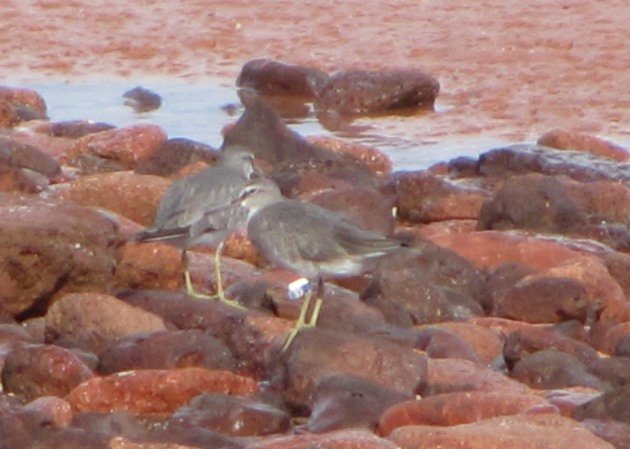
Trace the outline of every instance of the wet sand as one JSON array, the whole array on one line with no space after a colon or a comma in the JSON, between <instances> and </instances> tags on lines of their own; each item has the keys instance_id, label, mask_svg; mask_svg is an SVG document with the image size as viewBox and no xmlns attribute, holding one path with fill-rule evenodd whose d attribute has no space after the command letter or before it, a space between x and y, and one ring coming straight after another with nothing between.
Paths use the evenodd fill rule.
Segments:
<instances>
[{"instance_id":1,"label":"wet sand","mask_svg":"<svg viewBox=\"0 0 630 449\"><path fill-rule=\"evenodd\" d=\"M250 59L264 57L313 66L330 72L350 68L421 67L439 79L442 86L435 113L403 125L419 138L430 139L458 136L464 139L484 135L507 141L534 140L552 127L596 134L627 146L630 142L630 100L627 89L630 84L630 57L627 44L627 28L630 12L624 0L593 2L571 1L480 1L465 5L458 1L349 0L341 2L266 0L260 2L201 0L183 2L142 0L130 3L100 0L6 0L0 4L0 16L5 27L0 35L1 67L6 82L94 80L125 77L137 83L149 78L188 80L192 83L215 78L226 84L233 83L242 65Z\"/></svg>"}]
</instances>

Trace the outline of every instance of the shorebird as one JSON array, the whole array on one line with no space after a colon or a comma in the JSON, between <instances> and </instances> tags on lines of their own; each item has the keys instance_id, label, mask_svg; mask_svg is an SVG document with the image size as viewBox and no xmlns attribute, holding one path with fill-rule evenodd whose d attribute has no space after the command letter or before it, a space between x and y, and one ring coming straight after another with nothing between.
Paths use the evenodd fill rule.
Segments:
<instances>
[{"instance_id":1,"label":"shorebird","mask_svg":"<svg viewBox=\"0 0 630 449\"><path fill-rule=\"evenodd\" d=\"M153 225L136 236L136 241L164 241L182 248L182 261L186 290L188 295L199 298L217 298L222 302L234 306L241 307L238 303L225 297L221 278L220 257L224 240L232 231L245 226L248 212L237 201L244 187L248 185L255 171L253 164L254 155L244 147L232 146L223 150L220 154L218 164L176 181L169 186L161 200ZM217 287L217 294L213 296L202 294L194 289L188 266L187 250L199 243L215 246L215 271Z\"/></svg>"},{"instance_id":2,"label":"shorebird","mask_svg":"<svg viewBox=\"0 0 630 449\"><path fill-rule=\"evenodd\" d=\"M272 181L261 179L252 182L243 189L241 205L249 211L247 230L248 236L254 245L268 261L306 277L315 288L307 292L296 323L285 340L283 351L287 349L295 337L302 328L315 327L322 304L323 278L330 275L347 276L359 274L365 271L370 260L383 256L402 247L402 243L377 233L363 229L350 222L342 215L313 204L283 198L277 186ZM307 318L313 293L316 299L310 317Z\"/></svg>"}]
</instances>

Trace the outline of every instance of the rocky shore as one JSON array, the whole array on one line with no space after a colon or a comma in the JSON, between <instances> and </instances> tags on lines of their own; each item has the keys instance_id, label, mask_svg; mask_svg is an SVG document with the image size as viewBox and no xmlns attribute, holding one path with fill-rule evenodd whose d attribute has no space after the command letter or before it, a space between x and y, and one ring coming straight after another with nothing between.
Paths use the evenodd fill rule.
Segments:
<instances>
[{"instance_id":1,"label":"rocky shore","mask_svg":"<svg viewBox=\"0 0 630 449\"><path fill-rule=\"evenodd\" d=\"M288 297L287 286L297 276L269 265L241 231L227 240L223 272L228 296L246 306L245 311L184 294L180 250L163 243L134 243L133 235L151 224L162 195L171 182L216 162L218 150L190 139L170 138L158 125L140 124L120 128L86 121L49 122L45 100L35 91L17 87L0 87L0 447L75 448L468 448L629 448L630 440L630 152L620 145L574 131L550 130L536 142L489 149L477 158L457 158L420 171L394 172L390 160L377 149L326 136L304 138L287 128L275 98L288 95L314 105L319 121L330 126L365 115L375 116L431 109L439 90L438 80L420 71L349 71L331 76L319 71L267 61L251 61L238 77L245 113L223 132L225 141L254 148L261 168L278 183L285 195L341 212L361 227L395 236L417 251L384 257L368 275L327 280L319 326L299 333L287 352L279 350L301 304ZM213 249L198 246L189 253L192 278L199 291L215 292ZM129 100L142 109L143 95Z\"/></svg>"}]
</instances>

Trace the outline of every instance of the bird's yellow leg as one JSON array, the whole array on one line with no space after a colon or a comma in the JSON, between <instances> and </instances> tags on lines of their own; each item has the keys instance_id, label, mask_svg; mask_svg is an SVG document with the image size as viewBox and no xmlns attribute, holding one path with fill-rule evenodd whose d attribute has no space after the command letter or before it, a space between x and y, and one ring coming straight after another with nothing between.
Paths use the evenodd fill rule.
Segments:
<instances>
[{"instance_id":1,"label":"bird's yellow leg","mask_svg":"<svg viewBox=\"0 0 630 449\"><path fill-rule=\"evenodd\" d=\"M304 299L303 303L301 307L300 312L298 319L295 324L291 329L288 335L282 348L282 352L286 351L291 344L293 340L302 328L309 327L309 326L306 322L306 317L310 304L312 294L313 293L309 291Z\"/></svg>"}]
</instances>

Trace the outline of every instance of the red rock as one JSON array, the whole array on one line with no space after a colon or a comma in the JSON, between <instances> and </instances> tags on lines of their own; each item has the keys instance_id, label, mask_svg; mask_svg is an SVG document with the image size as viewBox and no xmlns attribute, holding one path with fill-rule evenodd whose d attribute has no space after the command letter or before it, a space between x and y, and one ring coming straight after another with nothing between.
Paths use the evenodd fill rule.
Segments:
<instances>
[{"instance_id":1,"label":"red rock","mask_svg":"<svg viewBox=\"0 0 630 449\"><path fill-rule=\"evenodd\" d=\"M115 126L106 123L87 120L72 120L68 121L49 122L51 121L37 123L29 128L38 133L46 134L52 137L59 137L69 139L74 139L86 136L86 135L98 132L114 129Z\"/></svg>"},{"instance_id":2,"label":"red rock","mask_svg":"<svg viewBox=\"0 0 630 449\"><path fill-rule=\"evenodd\" d=\"M57 137L37 132L34 130L21 127L12 131L6 135L12 140L35 147L45 154L50 156L59 161L62 155L70 149L73 145L74 140L64 137Z\"/></svg>"},{"instance_id":3,"label":"red rock","mask_svg":"<svg viewBox=\"0 0 630 449\"><path fill-rule=\"evenodd\" d=\"M630 409L628 406L630 399L630 383L623 386L607 391L601 395L589 401L578 406L574 411L573 417L579 420L588 419L593 419L610 420L622 422L630 425Z\"/></svg>"},{"instance_id":4,"label":"red rock","mask_svg":"<svg viewBox=\"0 0 630 449\"><path fill-rule=\"evenodd\" d=\"M377 149L364 145L355 143L347 142L337 138L328 136L309 136L308 140L316 145L326 148L336 153L349 156L360 161L366 166L371 169L374 174L379 175L387 175L391 174L393 168L393 164L391 160L388 156Z\"/></svg>"},{"instance_id":5,"label":"red rock","mask_svg":"<svg viewBox=\"0 0 630 449\"><path fill-rule=\"evenodd\" d=\"M76 412L85 411L108 412L123 410L136 414L159 413L170 413L201 393L218 393L242 395L251 395L257 391L256 383L252 379L224 371L212 371L199 368L183 368L172 370L152 370L130 371L92 379L78 386L65 397Z\"/></svg>"},{"instance_id":6,"label":"red rock","mask_svg":"<svg viewBox=\"0 0 630 449\"><path fill-rule=\"evenodd\" d=\"M171 182L159 176L134 174L130 172L113 172L89 175L81 177L69 183L56 185L49 197L65 200L69 200L84 206L99 208L110 210L146 226L152 224L160 201L166 189Z\"/></svg>"},{"instance_id":7,"label":"red rock","mask_svg":"<svg viewBox=\"0 0 630 449\"><path fill-rule=\"evenodd\" d=\"M159 316L128 304L110 295L98 293L81 293L65 295L51 305L46 316L46 334L49 342L60 341L67 345L75 346L98 353L114 340L139 333L166 330L164 322Z\"/></svg>"},{"instance_id":8,"label":"red rock","mask_svg":"<svg viewBox=\"0 0 630 449\"><path fill-rule=\"evenodd\" d=\"M397 206L399 219L423 223L435 221L442 221L452 219L477 219L483 202L489 197L489 193L476 188L459 185L452 181L425 171L403 172L395 176L396 188L398 199Z\"/></svg>"},{"instance_id":9,"label":"red rock","mask_svg":"<svg viewBox=\"0 0 630 449\"><path fill-rule=\"evenodd\" d=\"M53 294L61 294L72 291L105 289L111 285L118 254L118 237L115 225L103 215L93 210L68 202L55 201L0 192L0 282L3 302L0 308L11 314L19 314L38 304L43 307Z\"/></svg>"},{"instance_id":10,"label":"red rock","mask_svg":"<svg viewBox=\"0 0 630 449\"><path fill-rule=\"evenodd\" d=\"M558 410L546 400L535 394L513 394L507 395L501 392L469 391L440 394L416 400L407 401L393 406L386 411L381 418L379 425L379 430L382 435L388 435L396 428L409 425L448 426L474 422L493 417L526 413L537 413L544 409L548 414Z\"/></svg>"},{"instance_id":11,"label":"red rock","mask_svg":"<svg viewBox=\"0 0 630 449\"><path fill-rule=\"evenodd\" d=\"M431 358L438 359L459 359L468 360L478 364L484 364L481 358L470 343L460 336L451 331L430 325L417 328L417 338L413 347L422 350Z\"/></svg>"},{"instance_id":12,"label":"red rock","mask_svg":"<svg viewBox=\"0 0 630 449\"><path fill-rule=\"evenodd\" d=\"M166 176L181 175L182 170L186 169L188 170L190 166L199 164L205 168L206 164L214 165L218 158L218 152L213 148L205 144L184 138L172 138L165 141L154 151L146 157L138 161L135 172L141 174L151 174L161 176Z\"/></svg>"},{"instance_id":13,"label":"red rock","mask_svg":"<svg viewBox=\"0 0 630 449\"><path fill-rule=\"evenodd\" d=\"M426 238L439 245L452 250L470 261L480 269L490 269L495 268L505 263L517 263L537 271L545 270L569 259L577 257L580 253L560 243L546 239L527 236L518 232L482 231L477 232L439 233L434 233Z\"/></svg>"},{"instance_id":14,"label":"red rock","mask_svg":"<svg viewBox=\"0 0 630 449\"><path fill-rule=\"evenodd\" d=\"M14 108L21 109L26 109L30 111L33 118L46 118L47 108L45 101L41 95L34 90L25 88L17 88L4 86L0 86L0 99L9 102Z\"/></svg>"},{"instance_id":15,"label":"red rock","mask_svg":"<svg viewBox=\"0 0 630 449\"><path fill-rule=\"evenodd\" d=\"M95 156L109 161L113 161L128 169L133 169L139 161L147 157L161 145L167 138L166 134L159 126L151 124L138 124L125 127L89 134L75 140L72 146L64 155L62 161L70 165L80 164L81 158Z\"/></svg>"},{"instance_id":16,"label":"red rock","mask_svg":"<svg viewBox=\"0 0 630 449\"><path fill-rule=\"evenodd\" d=\"M559 149L581 151L588 152L620 161L626 161L630 160L630 151L627 149L606 140L593 136L577 132L554 129L544 134L538 139L537 144Z\"/></svg>"},{"instance_id":17,"label":"red rock","mask_svg":"<svg viewBox=\"0 0 630 449\"><path fill-rule=\"evenodd\" d=\"M426 386L422 392L423 396L428 396L443 393L462 391L476 391L499 392L509 395L516 394L527 394L531 391L528 387L521 383L511 379L499 372L467 360L453 359L428 359L428 376Z\"/></svg>"},{"instance_id":18,"label":"red rock","mask_svg":"<svg viewBox=\"0 0 630 449\"><path fill-rule=\"evenodd\" d=\"M588 402L601 395L601 391L595 389L582 386L578 386L576 387L571 387L558 390L548 390L544 392L544 397L552 404L558 408L563 416L569 417L573 417L576 408Z\"/></svg>"},{"instance_id":19,"label":"red rock","mask_svg":"<svg viewBox=\"0 0 630 449\"><path fill-rule=\"evenodd\" d=\"M381 339L354 334L337 332L315 328L301 331L283 356L286 357L286 366L281 366L286 375L286 398L289 402L307 407L311 406L313 393L317 384L323 379L332 375L341 374L354 375L404 394L411 395L415 394L426 380L426 357L415 350Z\"/></svg>"},{"instance_id":20,"label":"red rock","mask_svg":"<svg viewBox=\"0 0 630 449\"><path fill-rule=\"evenodd\" d=\"M600 420L594 420L588 419L581 422L582 425L594 434L612 444L615 448L620 449L630 447L630 424L619 422Z\"/></svg>"},{"instance_id":21,"label":"red rock","mask_svg":"<svg viewBox=\"0 0 630 449\"><path fill-rule=\"evenodd\" d=\"M50 180L56 178L61 174L61 170L57 161L36 146L6 137L0 137L0 161L12 167L28 169L36 172L44 176Z\"/></svg>"},{"instance_id":22,"label":"red rock","mask_svg":"<svg viewBox=\"0 0 630 449\"><path fill-rule=\"evenodd\" d=\"M23 411L29 414L35 414L39 415L41 420L47 423L50 423L57 428L66 427L72 423L73 415L70 405L64 400L59 397L49 396L42 396L32 401L25 405Z\"/></svg>"},{"instance_id":23,"label":"red rock","mask_svg":"<svg viewBox=\"0 0 630 449\"><path fill-rule=\"evenodd\" d=\"M247 446L248 449L309 449L313 448L324 449L398 449L398 446L392 442L378 437L371 432L362 430L342 430L319 434L314 434L308 433L262 439L252 443Z\"/></svg>"},{"instance_id":24,"label":"red rock","mask_svg":"<svg viewBox=\"0 0 630 449\"><path fill-rule=\"evenodd\" d=\"M18 113L13 106L10 101L4 99L0 99L0 128L10 128L18 124L20 120Z\"/></svg>"},{"instance_id":25,"label":"red rock","mask_svg":"<svg viewBox=\"0 0 630 449\"><path fill-rule=\"evenodd\" d=\"M592 341L594 346L604 353L613 354L616 346L623 338L630 338L630 321L625 322L621 323L598 322L593 330Z\"/></svg>"},{"instance_id":26,"label":"red rock","mask_svg":"<svg viewBox=\"0 0 630 449\"><path fill-rule=\"evenodd\" d=\"M524 414L487 419L473 423L449 427L427 426L408 426L395 429L389 438L403 449L426 449L438 447L442 449L501 449L505 448L516 449L564 449L569 447L573 449L613 449L612 445L597 437L572 420L558 415L543 414L539 415L528 415Z\"/></svg>"},{"instance_id":27,"label":"red rock","mask_svg":"<svg viewBox=\"0 0 630 449\"><path fill-rule=\"evenodd\" d=\"M5 164L0 161L0 191L5 192L37 193L44 189L45 185L41 180L35 179L19 168Z\"/></svg>"},{"instance_id":28,"label":"red rock","mask_svg":"<svg viewBox=\"0 0 630 449\"><path fill-rule=\"evenodd\" d=\"M108 449L199 449L199 446L186 445L174 443L169 443L145 441L140 442L122 437L116 436L109 440Z\"/></svg>"},{"instance_id":29,"label":"red rock","mask_svg":"<svg viewBox=\"0 0 630 449\"><path fill-rule=\"evenodd\" d=\"M82 382L93 377L92 371L77 355L66 349L52 345L16 344L6 358L2 372L2 382L5 392L21 396L28 400L32 400L42 396L57 396L61 397L67 394L75 387Z\"/></svg>"},{"instance_id":30,"label":"red rock","mask_svg":"<svg viewBox=\"0 0 630 449\"><path fill-rule=\"evenodd\" d=\"M268 59L257 59L246 62L240 72L236 82L236 86L252 88L264 95L297 96L311 98L315 96L318 91L328 78L327 74L316 69L297 65L288 64Z\"/></svg>"},{"instance_id":31,"label":"red rock","mask_svg":"<svg viewBox=\"0 0 630 449\"><path fill-rule=\"evenodd\" d=\"M203 394L194 398L187 404L180 408L173 414L172 421L182 427L197 427L214 431L229 436L249 436L266 435L285 432L291 427L290 416L287 412L250 397L234 396L223 394Z\"/></svg>"}]
</instances>

